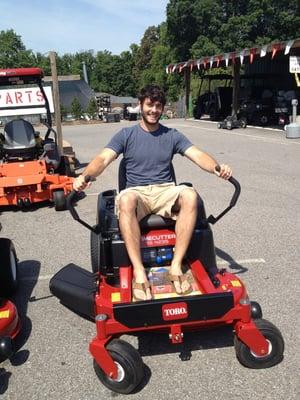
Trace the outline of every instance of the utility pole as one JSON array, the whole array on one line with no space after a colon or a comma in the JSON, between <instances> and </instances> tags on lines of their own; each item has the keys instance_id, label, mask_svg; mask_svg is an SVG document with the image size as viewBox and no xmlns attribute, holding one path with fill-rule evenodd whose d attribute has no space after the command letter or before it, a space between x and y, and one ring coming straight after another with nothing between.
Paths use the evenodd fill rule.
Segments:
<instances>
[{"instance_id":1,"label":"utility pole","mask_svg":"<svg viewBox=\"0 0 300 400\"><path fill-rule=\"evenodd\" d=\"M233 72L233 85L232 104L232 115L238 116L237 115L239 108L240 87L240 65L236 63L234 63L232 68Z\"/></svg>"},{"instance_id":2,"label":"utility pole","mask_svg":"<svg viewBox=\"0 0 300 400\"><path fill-rule=\"evenodd\" d=\"M185 119L189 118L189 105L190 91L191 73L189 67L186 67L184 70L184 76L185 94Z\"/></svg>"},{"instance_id":3,"label":"utility pole","mask_svg":"<svg viewBox=\"0 0 300 400\"><path fill-rule=\"evenodd\" d=\"M55 117L56 131L57 135L58 147L62 155L63 151L63 143L62 136L61 119L60 104L59 91L58 80L56 64L56 54L54 51L50 51L49 54L51 70L52 77L53 91L53 97L54 105Z\"/></svg>"}]
</instances>

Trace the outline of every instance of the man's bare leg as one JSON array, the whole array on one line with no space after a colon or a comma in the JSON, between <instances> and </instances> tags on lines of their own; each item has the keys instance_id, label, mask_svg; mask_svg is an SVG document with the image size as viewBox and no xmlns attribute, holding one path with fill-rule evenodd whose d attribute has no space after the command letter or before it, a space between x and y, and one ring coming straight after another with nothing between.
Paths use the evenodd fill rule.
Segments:
<instances>
[{"instance_id":1,"label":"man's bare leg","mask_svg":"<svg viewBox=\"0 0 300 400\"><path fill-rule=\"evenodd\" d=\"M136 215L136 210L138 198L134 193L125 193L120 197L119 204L119 225L126 247L129 256L133 266L133 270L134 278L136 283L144 283L148 282L144 267L142 263L140 245L141 234L139 224ZM148 287L145 297L145 292L139 289L134 289L135 296L142 300L147 300L152 298L150 290Z\"/></svg>"},{"instance_id":2,"label":"man's bare leg","mask_svg":"<svg viewBox=\"0 0 300 400\"><path fill-rule=\"evenodd\" d=\"M176 243L174 255L173 259L171 264L170 273L174 275L182 275L182 261L184 257L190 242L192 236L196 221L197 215L197 193L192 189L186 189L181 192L178 199L176 203L176 207L179 206L179 211L175 227L176 239ZM181 286L179 281L174 281L175 288L178 293L184 292L189 289L190 285L187 281L183 281Z\"/></svg>"}]
</instances>

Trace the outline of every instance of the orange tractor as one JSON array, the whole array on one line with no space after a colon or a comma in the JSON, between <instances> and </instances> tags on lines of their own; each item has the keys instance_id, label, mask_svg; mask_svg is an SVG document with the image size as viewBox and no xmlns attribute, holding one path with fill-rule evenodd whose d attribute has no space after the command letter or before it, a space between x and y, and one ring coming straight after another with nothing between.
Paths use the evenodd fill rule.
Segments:
<instances>
[{"instance_id":1,"label":"orange tractor","mask_svg":"<svg viewBox=\"0 0 300 400\"><path fill-rule=\"evenodd\" d=\"M40 68L19 68L15 69L0 69L0 86L14 87L5 91L0 91L0 115L12 116L20 112L25 115L39 113L43 110L46 114L45 123L47 130L43 139L31 123L23 118L18 117L18 119L7 117L8 121L0 134L0 206L11 206L28 207L34 203L46 201L53 202L57 211L65 209L66 201L66 195L72 190L73 178L73 173L69 158L61 154L57 142L57 134L53 128L49 101L42 84L43 72ZM28 87L35 85L36 90Z\"/></svg>"}]
</instances>

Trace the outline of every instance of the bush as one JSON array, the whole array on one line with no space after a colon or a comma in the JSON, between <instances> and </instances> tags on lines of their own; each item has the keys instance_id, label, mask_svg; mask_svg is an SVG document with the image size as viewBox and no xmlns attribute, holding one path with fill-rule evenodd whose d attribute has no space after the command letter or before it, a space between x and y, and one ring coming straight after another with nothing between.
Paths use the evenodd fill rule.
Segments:
<instances>
[{"instance_id":1,"label":"bush","mask_svg":"<svg viewBox=\"0 0 300 400\"><path fill-rule=\"evenodd\" d=\"M96 119L98 114L98 106L96 100L97 99L91 98L87 107L86 112L91 119Z\"/></svg>"},{"instance_id":2,"label":"bush","mask_svg":"<svg viewBox=\"0 0 300 400\"><path fill-rule=\"evenodd\" d=\"M81 117L83 113L83 109L77 97L76 97L72 100L71 107L71 112L73 116L77 119L81 119Z\"/></svg>"}]
</instances>

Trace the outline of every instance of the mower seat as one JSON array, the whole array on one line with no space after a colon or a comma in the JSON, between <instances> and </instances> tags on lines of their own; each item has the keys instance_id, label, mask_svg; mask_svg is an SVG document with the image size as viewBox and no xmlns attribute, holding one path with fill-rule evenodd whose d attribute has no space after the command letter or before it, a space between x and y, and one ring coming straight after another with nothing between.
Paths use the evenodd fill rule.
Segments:
<instances>
[{"instance_id":1,"label":"mower seat","mask_svg":"<svg viewBox=\"0 0 300 400\"><path fill-rule=\"evenodd\" d=\"M17 120L13 120L7 123L4 128L4 134L3 151L6 155L8 159L11 158L26 159L33 160L36 156L36 145L35 132L33 126L27 121L23 119L19 119Z\"/></svg>"}]
</instances>

